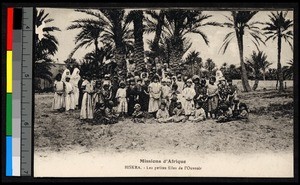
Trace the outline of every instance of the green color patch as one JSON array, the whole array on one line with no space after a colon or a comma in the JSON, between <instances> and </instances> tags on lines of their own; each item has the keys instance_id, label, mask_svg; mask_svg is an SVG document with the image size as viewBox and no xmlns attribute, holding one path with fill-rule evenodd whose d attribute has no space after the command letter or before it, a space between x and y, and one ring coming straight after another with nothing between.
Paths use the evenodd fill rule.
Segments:
<instances>
[{"instance_id":1,"label":"green color patch","mask_svg":"<svg viewBox=\"0 0 300 185\"><path fill-rule=\"evenodd\" d=\"M12 95L13 94L10 93L6 94L6 136L12 136Z\"/></svg>"}]
</instances>

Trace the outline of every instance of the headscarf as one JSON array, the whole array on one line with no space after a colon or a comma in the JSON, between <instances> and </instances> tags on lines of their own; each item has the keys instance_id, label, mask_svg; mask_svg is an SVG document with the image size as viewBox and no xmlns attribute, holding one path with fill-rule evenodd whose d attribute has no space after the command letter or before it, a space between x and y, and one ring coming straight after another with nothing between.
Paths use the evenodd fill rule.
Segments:
<instances>
[{"instance_id":1,"label":"headscarf","mask_svg":"<svg viewBox=\"0 0 300 185\"><path fill-rule=\"evenodd\" d=\"M67 68L66 68L63 73L62 75L62 79L60 79L64 82L66 82L66 76L69 76L70 74L70 70Z\"/></svg>"},{"instance_id":2,"label":"headscarf","mask_svg":"<svg viewBox=\"0 0 300 185\"><path fill-rule=\"evenodd\" d=\"M78 83L80 79L81 78L79 74L80 72L81 71L77 68L74 68L71 78L71 82L76 88L78 85Z\"/></svg>"}]
</instances>

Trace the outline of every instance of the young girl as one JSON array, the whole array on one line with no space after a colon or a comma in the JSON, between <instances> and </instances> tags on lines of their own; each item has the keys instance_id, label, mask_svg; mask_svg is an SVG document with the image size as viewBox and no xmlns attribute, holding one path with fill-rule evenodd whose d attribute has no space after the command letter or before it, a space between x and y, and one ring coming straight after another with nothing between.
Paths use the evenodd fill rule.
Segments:
<instances>
[{"instance_id":1,"label":"young girl","mask_svg":"<svg viewBox=\"0 0 300 185\"><path fill-rule=\"evenodd\" d=\"M140 99L143 101L140 101L141 109L143 111L148 112L149 100L149 91L148 87L150 83L150 81L147 77L145 80L144 78L144 84L142 86L142 91L140 95Z\"/></svg>"},{"instance_id":2,"label":"young girl","mask_svg":"<svg viewBox=\"0 0 300 185\"><path fill-rule=\"evenodd\" d=\"M205 111L202 106L203 104L200 102L199 101L196 105L196 108L193 114L193 116L192 114L189 118L189 120L193 122L197 122L202 121L206 119L206 115Z\"/></svg>"},{"instance_id":3,"label":"young girl","mask_svg":"<svg viewBox=\"0 0 300 185\"><path fill-rule=\"evenodd\" d=\"M208 98L207 93L207 88L206 81L204 78L200 80L200 87L199 91L200 89L199 96L197 98L198 103L201 103L202 104L202 108L205 110L206 116L207 118L208 116L208 106L207 102Z\"/></svg>"},{"instance_id":4,"label":"young girl","mask_svg":"<svg viewBox=\"0 0 300 185\"><path fill-rule=\"evenodd\" d=\"M65 110L67 111L76 109L75 108L75 103L74 96L74 92L72 83L70 83L70 76L66 76L65 89Z\"/></svg>"},{"instance_id":5,"label":"young girl","mask_svg":"<svg viewBox=\"0 0 300 185\"><path fill-rule=\"evenodd\" d=\"M173 112L173 111L176 107L178 99L179 101L179 98L181 102L180 96L180 92L178 91L178 87L176 83L172 85L172 89L170 95L170 102L169 109L169 113L172 117L174 115Z\"/></svg>"},{"instance_id":6,"label":"young girl","mask_svg":"<svg viewBox=\"0 0 300 185\"><path fill-rule=\"evenodd\" d=\"M166 105L163 101L160 106L160 108L157 112L156 115L156 119L159 123L163 123L167 122L171 120L169 116L168 110L166 109Z\"/></svg>"},{"instance_id":7,"label":"young girl","mask_svg":"<svg viewBox=\"0 0 300 185\"><path fill-rule=\"evenodd\" d=\"M134 79L131 79L130 82L128 89L127 87L127 92L125 93L127 93L128 109L128 115L131 116L134 111L134 106L136 102L136 99L137 93Z\"/></svg>"},{"instance_id":8,"label":"young girl","mask_svg":"<svg viewBox=\"0 0 300 185\"><path fill-rule=\"evenodd\" d=\"M113 108L114 104L113 101L109 101L108 104L108 106L107 104L105 110L105 114L104 118L106 123L111 124L117 123L118 121L117 117L118 117L115 112Z\"/></svg>"},{"instance_id":9,"label":"young girl","mask_svg":"<svg viewBox=\"0 0 300 185\"><path fill-rule=\"evenodd\" d=\"M228 89L225 78L223 77L222 76L219 80L218 89L218 99L219 97L218 103L219 105L225 103L226 103L226 102L228 98Z\"/></svg>"},{"instance_id":10,"label":"young girl","mask_svg":"<svg viewBox=\"0 0 300 185\"><path fill-rule=\"evenodd\" d=\"M175 122L179 122L184 121L182 122L186 121L186 118L184 109L182 108L182 104L181 102L177 102L176 105L175 110L174 108L173 113L172 120Z\"/></svg>"},{"instance_id":11,"label":"young girl","mask_svg":"<svg viewBox=\"0 0 300 185\"><path fill-rule=\"evenodd\" d=\"M194 102L193 98L195 97L196 93L194 89L193 87L192 89L192 80L190 79L189 78L186 82L186 88L184 88L183 92L182 90L183 103L183 107L185 111L185 115L188 116L190 116L194 108Z\"/></svg>"},{"instance_id":12,"label":"young girl","mask_svg":"<svg viewBox=\"0 0 300 185\"><path fill-rule=\"evenodd\" d=\"M134 111L132 115L132 119L134 123L144 123L144 118L143 120L144 115L142 110L141 112L141 105L139 104L135 104L134 109Z\"/></svg>"},{"instance_id":13,"label":"young girl","mask_svg":"<svg viewBox=\"0 0 300 185\"><path fill-rule=\"evenodd\" d=\"M166 102L167 110L169 107L169 98L171 90L171 89L167 84L167 79L162 79L161 83L162 87L162 92L161 96L162 100Z\"/></svg>"},{"instance_id":14,"label":"young girl","mask_svg":"<svg viewBox=\"0 0 300 185\"><path fill-rule=\"evenodd\" d=\"M215 85L216 78L213 76L212 76L209 81L209 83L207 87L208 103L208 118L216 118L216 113L218 105L218 87L219 86Z\"/></svg>"},{"instance_id":15,"label":"young girl","mask_svg":"<svg viewBox=\"0 0 300 185\"><path fill-rule=\"evenodd\" d=\"M217 117L217 122L227 122L232 120L232 111L231 107L226 104L225 105L224 103L220 105L219 110L218 119Z\"/></svg>"},{"instance_id":16,"label":"young girl","mask_svg":"<svg viewBox=\"0 0 300 185\"><path fill-rule=\"evenodd\" d=\"M118 112L120 117L121 117L127 114L128 108L127 100L126 97L127 97L126 88L125 82L121 81L119 85L120 87L117 91L115 99L116 97L118 104L117 108L117 112Z\"/></svg>"},{"instance_id":17,"label":"young girl","mask_svg":"<svg viewBox=\"0 0 300 185\"><path fill-rule=\"evenodd\" d=\"M176 83L178 86L178 91L181 93L183 90L185 83L183 82L181 74L179 74L177 75L177 79Z\"/></svg>"},{"instance_id":18,"label":"young girl","mask_svg":"<svg viewBox=\"0 0 300 185\"><path fill-rule=\"evenodd\" d=\"M155 75L152 80L153 82L149 84L149 95L150 93L149 105L148 112L153 114L154 117L159 108L161 97L161 84L159 82L159 77L156 75Z\"/></svg>"},{"instance_id":19,"label":"young girl","mask_svg":"<svg viewBox=\"0 0 300 185\"><path fill-rule=\"evenodd\" d=\"M62 112L64 103L64 96L65 86L64 82L61 81L61 79L62 75L60 73L56 75L55 79L56 79L54 83L54 96L53 109Z\"/></svg>"},{"instance_id":20,"label":"young girl","mask_svg":"<svg viewBox=\"0 0 300 185\"><path fill-rule=\"evenodd\" d=\"M91 78L89 77L87 77L87 81L86 81L84 93L82 101L80 116L80 119L84 120L89 119L93 119L93 110L92 99L93 87L91 83L90 82Z\"/></svg>"},{"instance_id":21,"label":"young girl","mask_svg":"<svg viewBox=\"0 0 300 185\"><path fill-rule=\"evenodd\" d=\"M248 108L246 104L240 102L238 97L235 97L233 100L233 104L232 108L233 114L233 118L238 119L248 119Z\"/></svg>"}]
</instances>

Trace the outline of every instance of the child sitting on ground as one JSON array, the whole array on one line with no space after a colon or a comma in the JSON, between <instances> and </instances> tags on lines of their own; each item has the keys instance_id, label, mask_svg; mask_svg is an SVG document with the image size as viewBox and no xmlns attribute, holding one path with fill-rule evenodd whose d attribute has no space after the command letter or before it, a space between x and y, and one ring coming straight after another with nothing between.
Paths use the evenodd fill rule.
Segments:
<instances>
[{"instance_id":1,"label":"child sitting on ground","mask_svg":"<svg viewBox=\"0 0 300 185\"><path fill-rule=\"evenodd\" d=\"M113 124L118 122L118 115L116 115L116 113L113 108L114 104L113 101L109 101L107 105L106 104L105 113L105 117L104 115L105 123L108 124Z\"/></svg>"},{"instance_id":2,"label":"child sitting on ground","mask_svg":"<svg viewBox=\"0 0 300 185\"><path fill-rule=\"evenodd\" d=\"M233 117L232 110L228 105L224 103L225 104L221 104L219 107L219 111L218 115L219 115L216 122L220 122L219 123L223 122L227 122L232 120L232 115Z\"/></svg>"},{"instance_id":3,"label":"child sitting on ground","mask_svg":"<svg viewBox=\"0 0 300 185\"><path fill-rule=\"evenodd\" d=\"M185 122L187 118L185 115L185 112L182 106L182 103L181 102L177 102L176 105L175 109L173 111L173 116L170 118L174 121L173 122L177 123L183 121L181 122Z\"/></svg>"},{"instance_id":4,"label":"child sitting on ground","mask_svg":"<svg viewBox=\"0 0 300 185\"><path fill-rule=\"evenodd\" d=\"M105 107L104 103L97 102L95 105L94 115L93 118L93 122L91 122L95 125L96 124L108 124L106 123L105 114Z\"/></svg>"},{"instance_id":5,"label":"child sitting on ground","mask_svg":"<svg viewBox=\"0 0 300 185\"><path fill-rule=\"evenodd\" d=\"M200 102L199 102L196 104L196 108L192 115L189 118L189 120L193 122L197 122L202 121L206 119L206 113L204 109L203 108L203 104Z\"/></svg>"},{"instance_id":6,"label":"child sitting on ground","mask_svg":"<svg viewBox=\"0 0 300 185\"><path fill-rule=\"evenodd\" d=\"M139 104L135 104L134 109L134 111L132 115L132 121L135 123L143 123L145 122L143 118L144 118L144 115L142 111L141 110L141 105Z\"/></svg>"},{"instance_id":7,"label":"child sitting on ground","mask_svg":"<svg viewBox=\"0 0 300 185\"><path fill-rule=\"evenodd\" d=\"M160 123L165 123L169 121L170 121L169 113L167 109L166 108L166 103L164 102L162 102L160 106L160 109L157 111L156 116L156 120Z\"/></svg>"},{"instance_id":8,"label":"child sitting on ground","mask_svg":"<svg viewBox=\"0 0 300 185\"><path fill-rule=\"evenodd\" d=\"M233 112L233 118L236 119L248 119L248 113L249 113L247 105L245 103L241 103L237 97L233 99L233 104L232 108Z\"/></svg>"}]
</instances>

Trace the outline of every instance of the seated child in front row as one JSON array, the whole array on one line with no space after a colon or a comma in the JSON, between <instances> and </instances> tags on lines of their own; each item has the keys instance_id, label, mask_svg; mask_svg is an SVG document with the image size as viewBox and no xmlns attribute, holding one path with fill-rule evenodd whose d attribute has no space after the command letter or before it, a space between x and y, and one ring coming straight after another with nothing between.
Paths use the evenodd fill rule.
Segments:
<instances>
[{"instance_id":1,"label":"seated child in front row","mask_svg":"<svg viewBox=\"0 0 300 185\"><path fill-rule=\"evenodd\" d=\"M132 121L135 123L144 123L144 114L142 110L141 112L141 105L139 104L135 104L134 109L134 111L132 115Z\"/></svg>"},{"instance_id":2,"label":"seated child in front row","mask_svg":"<svg viewBox=\"0 0 300 185\"><path fill-rule=\"evenodd\" d=\"M117 116L116 112L113 107L114 105L113 101L109 101L107 105L106 105L104 118L105 122L105 124L113 124L118 122L118 114Z\"/></svg>"},{"instance_id":3,"label":"seated child in front row","mask_svg":"<svg viewBox=\"0 0 300 185\"><path fill-rule=\"evenodd\" d=\"M156 115L156 120L160 123L165 123L171 120L169 116L169 113L167 109L166 108L166 103L164 102L162 102L160 106L160 108L157 112Z\"/></svg>"},{"instance_id":4,"label":"seated child in front row","mask_svg":"<svg viewBox=\"0 0 300 185\"><path fill-rule=\"evenodd\" d=\"M176 105L175 109L173 111L173 116L171 117L172 121L177 122L181 122L181 121L185 122L186 120L185 112L183 108L182 109L182 104L181 102L177 102Z\"/></svg>"},{"instance_id":5,"label":"seated child in front row","mask_svg":"<svg viewBox=\"0 0 300 185\"><path fill-rule=\"evenodd\" d=\"M232 120L232 117L233 115L231 107L224 103L220 105L219 108L218 113L218 117L216 122L227 122Z\"/></svg>"},{"instance_id":6,"label":"seated child in front row","mask_svg":"<svg viewBox=\"0 0 300 185\"><path fill-rule=\"evenodd\" d=\"M247 105L245 103L241 103L237 97L233 99L233 104L232 108L233 112L233 118L236 119L248 119L248 115L249 113Z\"/></svg>"},{"instance_id":7,"label":"seated child in front row","mask_svg":"<svg viewBox=\"0 0 300 185\"><path fill-rule=\"evenodd\" d=\"M193 122L197 122L202 121L206 119L206 113L204 109L203 108L203 104L202 102L198 102L196 105L196 108L192 115L189 118L189 120Z\"/></svg>"}]
</instances>

